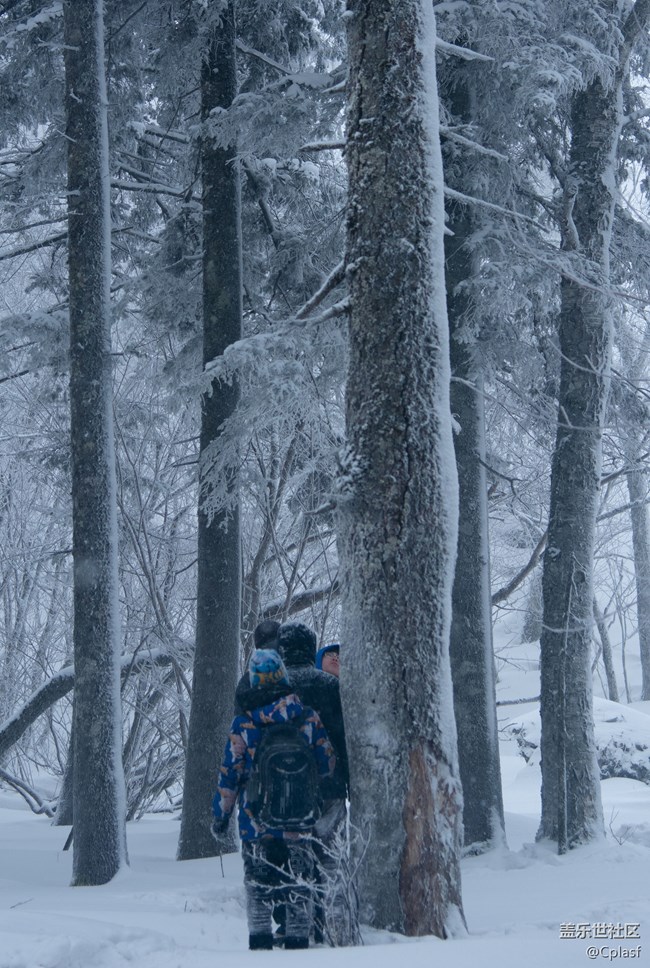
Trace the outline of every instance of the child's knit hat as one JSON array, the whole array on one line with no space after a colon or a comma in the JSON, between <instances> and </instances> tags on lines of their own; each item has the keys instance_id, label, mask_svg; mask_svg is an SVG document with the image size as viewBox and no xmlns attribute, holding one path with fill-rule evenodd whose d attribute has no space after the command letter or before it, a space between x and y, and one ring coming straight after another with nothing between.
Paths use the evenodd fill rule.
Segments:
<instances>
[{"instance_id":1,"label":"child's knit hat","mask_svg":"<svg viewBox=\"0 0 650 968\"><path fill-rule=\"evenodd\" d=\"M283 662L278 652L272 649L258 649L253 652L249 664L249 677L251 687L271 685L289 685L287 672Z\"/></svg>"}]
</instances>

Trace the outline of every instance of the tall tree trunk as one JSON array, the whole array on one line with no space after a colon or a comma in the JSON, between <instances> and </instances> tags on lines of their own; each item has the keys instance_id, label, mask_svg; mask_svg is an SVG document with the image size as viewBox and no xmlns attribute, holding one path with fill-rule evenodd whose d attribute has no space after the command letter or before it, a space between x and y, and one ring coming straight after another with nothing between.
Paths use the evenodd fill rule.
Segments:
<instances>
[{"instance_id":1,"label":"tall tree trunk","mask_svg":"<svg viewBox=\"0 0 650 968\"><path fill-rule=\"evenodd\" d=\"M629 495L637 602L637 623L642 677L641 700L650 700L650 525L648 519L648 502L650 498L649 479L647 468L647 452L650 439L650 405L642 389L647 373L647 361L650 350L650 322L647 322L640 344L637 338L620 339L620 351L624 370L627 374L629 383L623 382L617 387L620 399L619 408L625 435L624 450L627 468L626 481Z\"/></svg>"},{"instance_id":2,"label":"tall tree trunk","mask_svg":"<svg viewBox=\"0 0 650 968\"><path fill-rule=\"evenodd\" d=\"M347 402L348 466L339 520L345 651L341 680L350 753L352 820L368 842L359 869L362 915L372 925L414 935L432 933L444 938L463 929L459 860L462 831L462 797L459 779L448 648L451 618L451 596L457 532L457 488L449 406L448 328L444 283L444 212L435 63L435 21L429 0L348 0L349 82L348 146L349 180L348 249L351 308Z\"/></svg>"},{"instance_id":3,"label":"tall tree trunk","mask_svg":"<svg viewBox=\"0 0 650 968\"><path fill-rule=\"evenodd\" d=\"M181 826L178 856L182 860L215 855L215 845L210 833L212 798L216 790L217 770L232 716L238 671L240 624L241 564L239 509L209 516L204 505L206 490L206 452L217 443L223 422L234 412L238 401L238 389L235 381L213 387L211 395L205 394L202 401L200 482L201 492L198 516L198 571L196 643ZM220 148L207 130L211 112L230 107L237 91L234 2L230 2L209 30L201 77L202 118L204 126L201 153L203 180L203 311L204 315L203 362L208 364L242 336L240 177L235 143Z\"/></svg>"},{"instance_id":4,"label":"tall tree trunk","mask_svg":"<svg viewBox=\"0 0 650 968\"><path fill-rule=\"evenodd\" d=\"M475 360L474 348L462 331L473 311L467 287L475 275L475 257L470 250L474 226L469 207L456 202L448 205L448 227L453 234L445 238L447 301L450 331L450 355L453 380L451 386L451 410L459 425L454 441L459 484L459 529L454 583L450 652L460 771L463 793L464 848L475 852L505 841L498 737L492 631L487 492L483 375ZM468 124L473 122L471 73L476 66L455 65L450 107L453 115ZM446 179L451 187L466 194L474 194L462 177Z\"/></svg>"},{"instance_id":5,"label":"tall tree trunk","mask_svg":"<svg viewBox=\"0 0 650 968\"><path fill-rule=\"evenodd\" d=\"M630 513L632 531L637 599L637 611L638 631L642 678L641 700L650 700L650 527L648 519L648 476L643 465L638 463L625 475L631 504ZM637 449L637 461L640 456Z\"/></svg>"},{"instance_id":6,"label":"tall tree trunk","mask_svg":"<svg viewBox=\"0 0 650 968\"><path fill-rule=\"evenodd\" d=\"M619 693L614 668L611 644L605 618L599 606L596 598L594 598L593 605L594 617L601 641L601 646L608 690L608 699L615 702L619 702Z\"/></svg>"},{"instance_id":7,"label":"tall tree trunk","mask_svg":"<svg viewBox=\"0 0 650 968\"><path fill-rule=\"evenodd\" d=\"M116 493L111 376L110 305L110 212L107 123L103 41L102 0L64 0L64 19L66 94L66 136L68 152L68 256L69 260L71 445L74 587L74 819L75 823L73 885L97 885L109 881L126 861L125 798L121 751L120 649Z\"/></svg>"},{"instance_id":8,"label":"tall tree trunk","mask_svg":"<svg viewBox=\"0 0 650 968\"><path fill-rule=\"evenodd\" d=\"M529 584L526 600L524 618L522 626L522 643L530 643L540 640L542 629L542 575L541 570L535 569Z\"/></svg>"},{"instance_id":9,"label":"tall tree trunk","mask_svg":"<svg viewBox=\"0 0 650 968\"><path fill-rule=\"evenodd\" d=\"M559 338L562 357L557 435L552 465L549 534L543 573L544 625L541 640L541 692L542 816L538 836L557 840L562 850L602 835L603 821L593 724L591 657L593 610L593 564L595 525L600 489L602 432L609 378L613 311L605 291L609 281L609 248L614 210L615 158L622 121L621 77L615 90L604 89L599 79L574 97L571 115L572 143L564 203L566 219L563 229L563 248L582 254L585 274L589 273L592 288L565 277L562 281Z\"/></svg>"},{"instance_id":10,"label":"tall tree trunk","mask_svg":"<svg viewBox=\"0 0 650 968\"><path fill-rule=\"evenodd\" d=\"M606 290L609 284L609 256L615 201L618 146L623 120L622 91L632 48L650 21L650 0L637 0L620 25L617 67L607 88L598 76L573 98L570 121L571 143L568 174L565 181L562 234L563 249L581 256L581 273L588 277L587 285L580 285L573 276L562 279L559 336L561 360L558 424L551 474L550 518L543 573L544 628L541 639L541 721L542 813L538 837L557 840L560 851L603 835L602 803L593 725L591 655L593 608L593 564L595 525L600 485L602 432L609 381L612 332L612 306Z\"/></svg>"},{"instance_id":11,"label":"tall tree trunk","mask_svg":"<svg viewBox=\"0 0 650 968\"><path fill-rule=\"evenodd\" d=\"M74 736L73 729L71 728L68 746L68 754L64 773L57 803L55 815L53 821L53 825L58 826L69 826L73 824L74 771Z\"/></svg>"}]
</instances>

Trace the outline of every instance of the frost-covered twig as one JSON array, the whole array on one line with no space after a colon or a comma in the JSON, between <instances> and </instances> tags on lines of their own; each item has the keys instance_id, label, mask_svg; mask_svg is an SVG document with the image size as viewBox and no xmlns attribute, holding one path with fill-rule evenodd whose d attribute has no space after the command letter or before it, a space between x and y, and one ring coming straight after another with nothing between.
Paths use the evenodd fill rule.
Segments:
<instances>
[{"instance_id":1,"label":"frost-covered twig","mask_svg":"<svg viewBox=\"0 0 650 968\"><path fill-rule=\"evenodd\" d=\"M315 902L321 909L324 939L331 947L354 946L363 944L359 926L359 903L356 885L359 864L368 847L368 841L357 828L351 825L347 816L334 832L316 841L319 881L315 886Z\"/></svg>"}]
</instances>

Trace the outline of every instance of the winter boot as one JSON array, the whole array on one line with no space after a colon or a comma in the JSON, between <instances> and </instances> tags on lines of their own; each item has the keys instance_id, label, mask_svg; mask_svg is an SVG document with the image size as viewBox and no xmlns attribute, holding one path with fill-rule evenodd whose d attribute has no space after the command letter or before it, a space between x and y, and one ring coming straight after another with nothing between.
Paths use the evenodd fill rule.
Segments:
<instances>
[{"instance_id":1,"label":"winter boot","mask_svg":"<svg viewBox=\"0 0 650 968\"><path fill-rule=\"evenodd\" d=\"M270 934L249 934L249 950L273 950L273 935L269 933Z\"/></svg>"},{"instance_id":2,"label":"winter boot","mask_svg":"<svg viewBox=\"0 0 650 968\"><path fill-rule=\"evenodd\" d=\"M309 946L309 938L288 937L285 939L284 946L285 950L290 950L307 949Z\"/></svg>"}]
</instances>

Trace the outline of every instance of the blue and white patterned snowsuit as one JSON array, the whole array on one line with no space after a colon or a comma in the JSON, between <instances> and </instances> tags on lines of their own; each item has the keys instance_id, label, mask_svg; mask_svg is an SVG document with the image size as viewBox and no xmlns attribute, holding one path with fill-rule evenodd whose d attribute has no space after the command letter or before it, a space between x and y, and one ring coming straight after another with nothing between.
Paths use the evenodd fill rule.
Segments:
<instances>
[{"instance_id":1,"label":"blue and white patterned snowsuit","mask_svg":"<svg viewBox=\"0 0 650 968\"><path fill-rule=\"evenodd\" d=\"M310 833L269 828L254 817L247 799L246 786L265 724L289 722L304 716L299 729L314 753L319 776L323 779L331 776L335 767L334 751L317 713L302 704L296 695L291 694L264 706L235 717L231 726L220 771L218 788L213 801L214 816L218 819L230 816L238 798L239 833L242 840L249 930L250 935L270 935L272 930L272 913L274 904L286 905L286 938L307 939L310 930L312 897L310 885L313 875L314 857Z\"/></svg>"}]
</instances>

